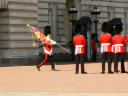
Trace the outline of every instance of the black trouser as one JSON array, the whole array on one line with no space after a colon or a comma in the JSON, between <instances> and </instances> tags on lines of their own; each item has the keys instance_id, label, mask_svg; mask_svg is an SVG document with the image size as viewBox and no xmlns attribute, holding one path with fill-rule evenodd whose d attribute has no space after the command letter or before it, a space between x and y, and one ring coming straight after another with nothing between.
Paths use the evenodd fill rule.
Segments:
<instances>
[{"instance_id":1,"label":"black trouser","mask_svg":"<svg viewBox=\"0 0 128 96\"><path fill-rule=\"evenodd\" d=\"M55 69L54 59L53 55L47 57L50 58L51 64L52 69Z\"/></svg>"},{"instance_id":2,"label":"black trouser","mask_svg":"<svg viewBox=\"0 0 128 96\"><path fill-rule=\"evenodd\" d=\"M94 61L95 63L96 59L96 51L93 51L92 56L92 61Z\"/></svg>"},{"instance_id":3,"label":"black trouser","mask_svg":"<svg viewBox=\"0 0 128 96\"><path fill-rule=\"evenodd\" d=\"M111 60L112 53L110 52L106 52L101 54L102 60L102 72L105 72L105 61L107 57L108 60L108 72L111 72L111 62L112 58Z\"/></svg>"},{"instance_id":4,"label":"black trouser","mask_svg":"<svg viewBox=\"0 0 128 96\"><path fill-rule=\"evenodd\" d=\"M84 56L85 58L84 54L77 54L76 57L76 73L79 73L79 61L81 64L81 73L85 72L84 69Z\"/></svg>"},{"instance_id":5,"label":"black trouser","mask_svg":"<svg viewBox=\"0 0 128 96\"><path fill-rule=\"evenodd\" d=\"M125 57L125 53L115 53L114 55L113 53L114 65L114 71L117 72L118 72L118 62L120 58L121 60L121 72L124 72L125 71L124 60Z\"/></svg>"},{"instance_id":6,"label":"black trouser","mask_svg":"<svg viewBox=\"0 0 128 96\"><path fill-rule=\"evenodd\" d=\"M52 70L53 69L55 69L55 67L53 55L49 56L50 55L45 55L45 60L38 65L40 67L48 60L46 59L50 59L51 63Z\"/></svg>"}]
</instances>

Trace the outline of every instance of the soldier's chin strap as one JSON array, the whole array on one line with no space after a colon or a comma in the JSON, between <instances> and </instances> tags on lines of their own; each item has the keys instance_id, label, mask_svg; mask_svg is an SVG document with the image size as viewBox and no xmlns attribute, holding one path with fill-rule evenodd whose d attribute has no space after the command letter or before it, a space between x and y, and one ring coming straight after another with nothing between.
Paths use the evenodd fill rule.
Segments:
<instances>
[{"instance_id":1,"label":"soldier's chin strap","mask_svg":"<svg viewBox=\"0 0 128 96\"><path fill-rule=\"evenodd\" d=\"M45 60L40 63L39 66L40 67L46 62L48 55L46 53Z\"/></svg>"}]
</instances>

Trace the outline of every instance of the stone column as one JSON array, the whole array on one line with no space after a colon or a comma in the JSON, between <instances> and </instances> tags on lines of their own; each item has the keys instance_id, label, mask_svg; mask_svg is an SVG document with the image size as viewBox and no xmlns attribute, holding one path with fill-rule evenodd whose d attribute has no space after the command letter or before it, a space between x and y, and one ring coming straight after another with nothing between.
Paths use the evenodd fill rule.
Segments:
<instances>
[{"instance_id":1,"label":"stone column","mask_svg":"<svg viewBox=\"0 0 128 96\"><path fill-rule=\"evenodd\" d=\"M108 7L108 21L114 18L115 17L114 8L112 7Z\"/></svg>"},{"instance_id":2,"label":"stone column","mask_svg":"<svg viewBox=\"0 0 128 96\"><path fill-rule=\"evenodd\" d=\"M66 0L66 4L65 15L65 31L66 43L70 43L68 42L72 40L72 28L71 30L72 27L69 16L69 13L68 12L70 7L75 4L74 1L75 0Z\"/></svg>"},{"instance_id":3,"label":"stone column","mask_svg":"<svg viewBox=\"0 0 128 96\"><path fill-rule=\"evenodd\" d=\"M57 22L58 24L57 19L57 4L53 3L52 3L48 6L50 6L50 21L51 25L50 23L51 29L52 39L56 41L57 39Z\"/></svg>"},{"instance_id":4,"label":"stone column","mask_svg":"<svg viewBox=\"0 0 128 96\"><path fill-rule=\"evenodd\" d=\"M52 30L53 34L52 32L53 38L56 42L57 40L57 32L58 34L57 26L58 28L57 23L58 23L57 20L58 22L57 15L58 15L57 12L57 4L54 3L53 6L53 26L52 24L53 32Z\"/></svg>"},{"instance_id":5,"label":"stone column","mask_svg":"<svg viewBox=\"0 0 128 96\"><path fill-rule=\"evenodd\" d=\"M91 34L95 32L95 24L93 22L93 17L91 13L91 12L94 8L94 6L90 6L89 9L90 13L90 17L92 21L91 32Z\"/></svg>"},{"instance_id":6,"label":"stone column","mask_svg":"<svg viewBox=\"0 0 128 96\"><path fill-rule=\"evenodd\" d=\"M128 8L125 8L124 11L124 35L128 34L127 33L128 28L126 27L128 27L127 23L128 25L127 21L128 17Z\"/></svg>"},{"instance_id":7,"label":"stone column","mask_svg":"<svg viewBox=\"0 0 128 96\"><path fill-rule=\"evenodd\" d=\"M77 19L80 19L82 16L82 7L81 0L75 0L75 5L78 11L77 15Z\"/></svg>"},{"instance_id":8,"label":"stone column","mask_svg":"<svg viewBox=\"0 0 128 96\"><path fill-rule=\"evenodd\" d=\"M69 0L67 0L66 4L65 13L65 31L66 43L69 43L71 35L70 28L70 20L68 10L69 10L68 1Z\"/></svg>"}]
</instances>

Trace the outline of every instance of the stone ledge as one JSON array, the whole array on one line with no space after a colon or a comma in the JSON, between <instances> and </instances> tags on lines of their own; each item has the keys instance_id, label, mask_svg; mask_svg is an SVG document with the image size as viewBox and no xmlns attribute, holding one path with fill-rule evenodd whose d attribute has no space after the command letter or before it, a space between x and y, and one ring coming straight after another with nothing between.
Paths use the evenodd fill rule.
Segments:
<instances>
[{"instance_id":1,"label":"stone ledge","mask_svg":"<svg viewBox=\"0 0 128 96\"><path fill-rule=\"evenodd\" d=\"M72 54L66 53L54 53L54 55L53 56L55 61L58 62L72 61L74 60L74 56ZM44 53L39 53L39 55L42 59L43 61L45 57L43 54ZM48 59L48 61L49 61L49 60Z\"/></svg>"},{"instance_id":2,"label":"stone ledge","mask_svg":"<svg viewBox=\"0 0 128 96\"><path fill-rule=\"evenodd\" d=\"M13 58L1 58L0 67L4 67L15 66L28 66L40 64L45 58L43 54L41 53L38 55L40 56L28 57L23 58L25 57L19 57L15 58L17 57ZM62 62L73 61L73 59L74 59L72 55L67 53L56 53L55 52L54 57L55 62ZM50 62L49 58L45 64L49 63Z\"/></svg>"},{"instance_id":3,"label":"stone ledge","mask_svg":"<svg viewBox=\"0 0 128 96\"><path fill-rule=\"evenodd\" d=\"M26 66L35 65L41 62L40 61L40 60L38 56L37 57L29 58L31 57L25 58L1 58L1 60L0 67L4 67L15 66Z\"/></svg>"}]
</instances>

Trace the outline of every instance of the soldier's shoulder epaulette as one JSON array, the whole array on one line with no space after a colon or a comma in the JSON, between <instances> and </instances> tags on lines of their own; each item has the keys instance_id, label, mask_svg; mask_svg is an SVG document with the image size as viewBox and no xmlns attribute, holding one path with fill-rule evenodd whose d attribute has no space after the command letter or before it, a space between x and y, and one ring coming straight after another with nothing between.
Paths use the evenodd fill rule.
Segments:
<instances>
[{"instance_id":1,"label":"soldier's shoulder epaulette","mask_svg":"<svg viewBox=\"0 0 128 96\"><path fill-rule=\"evenodd\" d=\"M120 36L124 37L126 36L122 35Z\"/></svg>"},{"instance_id":2,"label":"soldier's shoulder epaulette","mask_svg":"<svg viewBox=\"0 0 128 96\"><path fill-rule=\"evenodd\" d=\"M111 34L107 33L107 34L111 36Z\"/></svg>"},{"instance_id":3,"label":"soldier's shoulder epaulette","mask_svg":"<svg viewBox=\"0 0 128 96\"><path fill-rule=\"evenodd\" d=\"M79 36L83 37L85 36L81 35Z\"/></svg>"}]
</instances>

